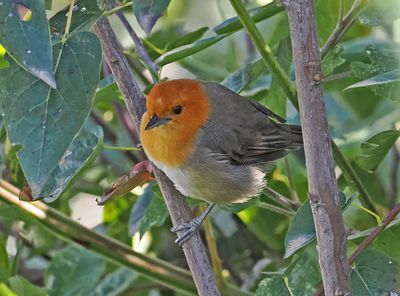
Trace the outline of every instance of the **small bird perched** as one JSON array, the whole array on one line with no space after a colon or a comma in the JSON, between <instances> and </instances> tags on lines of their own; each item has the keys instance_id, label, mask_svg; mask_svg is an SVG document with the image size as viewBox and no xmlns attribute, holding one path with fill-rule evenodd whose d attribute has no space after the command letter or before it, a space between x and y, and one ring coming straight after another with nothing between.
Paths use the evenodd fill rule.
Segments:
<instances>
[{"instance_id":1,"label":"small bird perched","mask_svg":"<svg viewBox=\"0 0 400 296\"><path fill-rule=\"evenodd\" d=\"M239 95L216 83L184 79L163 82L153 87L147 97L146 104L147 110L143 115L141 121L141 143L148 158L167 175L183 195L204 200L211 203L208 209L200 216L186 224L176 226L171 230L185 232L175 241L181 245L195 230L216 203L228 203L243 202L258 194L266 183L262 166L286 155L289 151L299 149L302 144L302 135L300 126L286 124L285 120L257 102Z\"/></svg>"}]
</instances>

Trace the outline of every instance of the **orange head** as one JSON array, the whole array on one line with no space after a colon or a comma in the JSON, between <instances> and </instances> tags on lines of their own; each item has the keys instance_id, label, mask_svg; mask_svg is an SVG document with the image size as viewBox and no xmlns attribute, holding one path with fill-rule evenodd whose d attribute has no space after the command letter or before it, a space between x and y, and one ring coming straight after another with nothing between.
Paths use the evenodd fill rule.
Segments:
<instances>
[{"instance_id":1,"label":"orange head","mask_svg":"<svg viewBox=\"0 0 400 296\"><path fill-rule=\"evenodd\" d=\"M141 141L145 151L152 160L159 161L165 165L175 167L180 165L191 155L194 150L195 140L201 126L207 121L210 111L210 107L208 98L201 84L195 80L182 79L163 82L153 87L147 97L146 104L147 110L143 115L141 121Z\"/></svg>"}]
</instances>

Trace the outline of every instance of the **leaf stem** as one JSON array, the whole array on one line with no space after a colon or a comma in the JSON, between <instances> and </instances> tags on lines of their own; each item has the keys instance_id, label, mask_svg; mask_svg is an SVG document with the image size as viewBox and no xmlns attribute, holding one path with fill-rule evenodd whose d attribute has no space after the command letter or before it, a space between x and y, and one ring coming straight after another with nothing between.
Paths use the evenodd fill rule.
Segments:
<instances>
[{"instance_id":1,"label":"leaf stem","mask_svg":"<svg viewBox=\"0 0 400 296\"><path fill-rule=\"evenodd\" d=\"M65 32L63 38L63 42L65 42L68 36L70 29L72 17L75 1L76 0L70 0L70 5L69 9L66 23Z\"/></svg>"},{"instance_id":2,"label":"leaf stem","mask_svg":"<svg viewBox=\"0 0 400 296\"><path fill-rule=\"evenodd\" d=\"M289 188L291 196L291 200L292 200L297 203L299 203L299 199L296 190L294 179L292 172L290 168L290 163L289 165L288 157L286 157L285 156L284 161L285 168L289 183Z\"/></svg>"},{"instance_id":3,"label":"leaf stem","mask_svg":"<svg viewBox=\"0 0 400 296\"><path fill-rule=\"evenodd\" d=\"M103 149L107 150L124 151L142 151L142 149L141 148L131 147L125 147L113 146L103 145Z\"/></svg>"},{"instance_id":4,"label":"leaf stem","mask_svg":"<svg viewBox=\"0 0 400 296\"><path fill-rule=\"evenodd\" d=\"M263 38L260 32L256 26L254 22L248 13L244 5L241 0L229 0L232 6L236 12L240 20L244 27L247 31L255 46L261 55L264 61L271 71L276 77L279 82L283 88L286 94L292 103L296 106L298 106L296 95L296 91L294 83L290 79L282 67L273 54L270 48Z\"/></svg>"},{"instance_id":5,"label":"leaf stem","mask_svg":"<svg viewBox=\"0 0 400 296\"><path fill-rule=\"evenodd\" d=\"M109 10L106 10L103 14L103 16L110 16L121 10L123 10L123 9L132 5L132 1L128 2L119 6L116 6Z\"/></svg>"},{"instance_id":6,"label":"leaf stem","mask_svg":"<svg viewBox=\"0 0 400 296\"><path fill-rule=\"evenodd\" d=\"M257 204L257 206L261 207L261 208L269 210L277 213L280 214L291 217L296 213L294 211L285 209L268 203L259 201Z\"/></svg>"}]
</instances>

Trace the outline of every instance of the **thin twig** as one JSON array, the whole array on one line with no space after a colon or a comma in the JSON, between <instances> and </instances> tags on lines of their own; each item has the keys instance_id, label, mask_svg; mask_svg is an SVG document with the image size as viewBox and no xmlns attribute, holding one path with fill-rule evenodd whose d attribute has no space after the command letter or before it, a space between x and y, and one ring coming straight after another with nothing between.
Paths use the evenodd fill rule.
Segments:
<instances>
[{"instance_id":1,"label":"thin twig","mask_svg":"<svg viewBox=\"0 0 400 296\"><path fill-rule=\"evenodd\" d=\"M341 22L338 22L336 27L326 42L323 46L321 50L321 59L323 59L331 49L335 46L356 20L357 17L361 11L364 7L364 4L369 0L355 0L355 1L349 11L346 15Z\"/></svg>"},{"instance_id":2,"label":"thin twig","mask_svg":"<svg viewBox=\"0 0 400 296\"><path fill-rule=\"evenodd\" d=\"M350 77L353 75L352 71L347 71L339 73L330 75L326 77L324 77L323 82L325 83L333 81Z\"/></svg>"},{"instance_id":3,"label":"thin twig","mask_svg":"<svg viewBox=\"0 0 400 296\"><path fill-rule=\"evenodd\" d=\"M297 194L295 184L293 175L291 171L289 162L287 156L286 158L285 156L284 161L285 168L289 183L289 187L291 198L291 200L298 204L299 203L299 199Z\"/></svg>"},{"instance_id":4,"label":"thin twig","mask_svg":"<svg viewBox=\"0 0 400 296\"><path fill-rule=\"evenodd\" d=\"M271 187L267 186L264 189L265 194L271 199L290 211L293 210L297 210L300 206L297 202L293 201L287 197L272 189Z\"/></svg>"},{"instance_id":5,"label":"thin twig","mask_svg":"<svg viewBox=\"0 0 400 296\"><path fill-rule=\"evenodd\" d=\"M256 204L262 208L287 216L291 217L296 213L292 210L288 210L271 204L264 202L260 202Z\"/></svg>"},{"instance_id":6,"label":"thin twig","mask_svg":"<svg viewBox=\"0 0 400 296\"><path fill-rule=\"evenodd\" d=\"M119 11L125 9L123 8L130 7L132 5L132 1L131 1L129 2L128 2L119 6L115 6L115 7L109 10L107 10L102 14L105 16L109 16L114 14Z\"/></svg>"},{"instance_id":7,"label":"thin twig","mask_svg":"<svg viewBox=\"0 0 400 296\"><path fill-rule=\"evenodd\" d=\"M337 27L341 22L342 24L344 13L344 0L339 0L339 9L338 14Z\"/></svg>"}]
</instances>

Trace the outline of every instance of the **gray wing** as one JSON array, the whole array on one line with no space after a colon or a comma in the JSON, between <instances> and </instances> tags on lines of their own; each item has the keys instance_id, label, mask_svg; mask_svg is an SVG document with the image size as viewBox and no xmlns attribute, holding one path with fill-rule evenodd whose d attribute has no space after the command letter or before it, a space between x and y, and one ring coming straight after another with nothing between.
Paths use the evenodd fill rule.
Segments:
<instances>
[{"instance_id":1,"label":"gray wing","mask_svg":"<svg viewBox=\"0 0 400 296\"><path fill-rule=\"evenodd\" d=\"M204 81L203 85L210 99L212 110L209 120L203 127L203 132L199 139L202 143L201 147L207 147L211 153L215 153L215 157L223 161L229 160L230 163L235 165L250 164L256 165L272 161L285 156L289 151L299 149L302 144L302 136L300 126L284 124L285 120L257 102L241 96L218 84Z\"/></svg>"}]
</instances>

